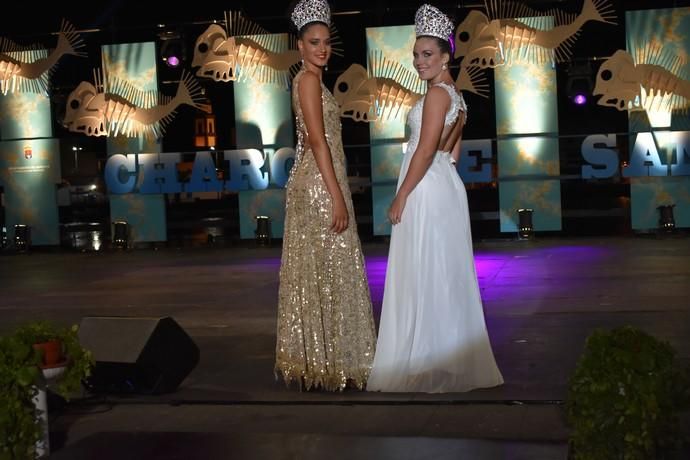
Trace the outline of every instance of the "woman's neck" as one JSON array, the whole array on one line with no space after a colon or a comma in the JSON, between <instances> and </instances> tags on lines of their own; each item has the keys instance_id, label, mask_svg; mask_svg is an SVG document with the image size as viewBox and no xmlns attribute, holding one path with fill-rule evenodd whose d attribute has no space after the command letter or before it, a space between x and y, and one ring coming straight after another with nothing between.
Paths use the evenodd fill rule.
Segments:
<instances>
[{"instance_id":1,"label":"woman's neck","mask_svg":"<svg viewBox=\"0 0 690 460\"><path fill-rule=\"evenodd\" d=\"M428 80L427 83L427 88L442 82L449 84L454 84L449 72L447 71L443 71L433 78Z\"/></svg>"}]
</instances>

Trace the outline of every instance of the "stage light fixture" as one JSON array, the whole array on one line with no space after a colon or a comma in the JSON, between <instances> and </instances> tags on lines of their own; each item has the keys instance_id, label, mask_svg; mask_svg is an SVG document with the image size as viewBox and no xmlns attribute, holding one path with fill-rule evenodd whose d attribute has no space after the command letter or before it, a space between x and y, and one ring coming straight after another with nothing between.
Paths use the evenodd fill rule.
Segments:
<instances>
[{"instance_id":1,"label":"stage light fixture","mask_svg":"<svg viewBox=\"0 0 690 460\"><path fill-rule=\"evenodd\" d=\"M129 242L129 224L125 221L116 221L112 223L113 229L113 235L112 242L114 247L122 249L127 249Z\"/></svg>"},{"instance_id":2,"label":"stage light fixture","mask_svg":"<svg viewBox=\"0 0 690 460\"><path fill-rule=\"evenodd\" d=\"M518 238L524 240L533 238L533 222L532 224L533 209L526 208L518 209Z\"/></svg>"},{"instance_id":3,"label":"stage light fixture","mask_svg":"<svg viewBox=\"0 0 690 460\"><path fill-rule=\"evenodd\" d=\"M266 246L270 245L271 241L271 228L270 217L261 215L256 217L257 224L255 233L256 237L256 241L259 246Z\"/></svg>"},{"instance_id":4,"label":"stage light fixture","mask_svg":"<svg viewBox=\"0 0 690 460\"><path fill-rule=\"evenodd\" d=\"M16 224L14 227L14 245L16 250L21 251L26 251L30 248L31 244L30 227L26 225L22 224Z\"/></svg>"},{"instance_id":5,"label":"stage light fixture","mask_svg":"<svg viewBox=\"0 0 690 460\"><path fill-rule=\"evenodd\" d=\"M567 76L566 90L568 98L576 105L581 106L585 105L588 100L588 96L592 94L593 89L592 68L590 62L587 61L583 63L571 63L566 70Z\"/></svg>"},{"instance_id":6,"label":"stage light fixture","mask_svg":"<svg viewBox=\"0 0 690 460\"><path fill-rule=\"evenodd\" d=\"M174 31L164 31L159 34L160 44L160 56L169 68L178 68L186 58L186 52L182 35L178 32Z\"/></svg>"},{"instance_id":7,"label":"stage light fixture","mask_svg":"<svg viewBox=\"0 0 690 460\"><path fill-rule=\"evenodd\" d=\"M675 227L675 222L673 210L675 203L670 205L662 205L657 207L660 213L659 226L661 230L668 232L674 231Z\"/></svg>"},{"instance_id":8,"label":"stage light fixture","mask_svg":"<svg viewBox=\"0 0 690 460\"><path fill-rule=\"evenodd\" d=\"M577 105L582 105L586 104L587 100L586 94L582 93L577 93L573 98L573 102Z\"/></svg>"},{"instance_id":9,"label":"stage light fixture","mask_svg":"<svg viewBox=\"0 0 690 460\"><path fill-rule=\"evenodd\" d=\"M180 60L176 55L172 55L164 59L166 63L169 67L175 68L180 64Z\"/></svg>"}]
</instances>

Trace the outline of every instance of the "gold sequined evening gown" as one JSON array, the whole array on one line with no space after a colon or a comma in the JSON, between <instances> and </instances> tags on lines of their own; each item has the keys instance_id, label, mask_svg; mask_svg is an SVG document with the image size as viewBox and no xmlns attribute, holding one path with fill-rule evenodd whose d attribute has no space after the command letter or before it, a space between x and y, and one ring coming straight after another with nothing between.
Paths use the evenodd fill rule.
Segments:
<instances>
[{"instance_id":1,"label":"gold sequined evening gown","mask_svg":"<svg viewBox=\"0 0 690 460\"><path fill-rule=\"evenodd\" d=\"M346 171L345 158L342 144L339 108L331 92L321 83L324 126L337 180L345 200L349 216L349 227L338 235L329 228L332 222L331 198L318 168L311 148L306 145L306 128L298 97L299 82L305 71L301 70L293 79L292 102L296 120L297 142L295 161L286 187L286 210L280 276L275 373L282 376L288 385L294 381L308 389L343 390L348 383L363 389L369 375L375 350L376 338L370 295Z\"/></svg>"}]
</instances>

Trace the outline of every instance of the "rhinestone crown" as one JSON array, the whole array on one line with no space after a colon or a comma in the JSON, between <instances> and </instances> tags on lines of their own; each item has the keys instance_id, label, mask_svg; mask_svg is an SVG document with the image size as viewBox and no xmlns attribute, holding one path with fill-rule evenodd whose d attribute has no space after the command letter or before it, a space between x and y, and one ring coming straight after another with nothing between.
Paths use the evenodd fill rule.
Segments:
<instances>
[{"instance_id":1,"label":"rhinestone crown","mask_svg":"<svg viewBox=\"0 0 690 460\"><path fill-rule=\"evenodd\" d=\"M417 11L415 17L415 28L416 36L433 36L447 41L451 40L454 27L452 22L447 16L434 6L427 4L423 4Z\"/></svg>"},{"instance_id":2,"label":"rhinestone crown","mask_svg":"<svg viewBox=\"0 0 690 460\"><path fill-rule=\"evenodd\" d=\"M301 0L295 7L291 15L291 20L299 31L304 26L312 22L320 22L330 26L330 15L331 17L330 6L326 0Z\"/></svg>"}]
</instances>

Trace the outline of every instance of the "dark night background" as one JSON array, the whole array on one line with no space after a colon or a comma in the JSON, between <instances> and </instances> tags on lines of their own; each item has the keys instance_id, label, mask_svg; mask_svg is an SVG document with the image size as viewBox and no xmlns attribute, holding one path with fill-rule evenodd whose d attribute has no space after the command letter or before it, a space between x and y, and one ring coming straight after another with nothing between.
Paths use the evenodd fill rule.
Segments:
<instances>
[{"instance_id":1,"label":"dark night background","mask_svg":"<svg viewBox=\"0 0 690 460\"><path fill-rule=\"evenodd\" d=\"M62 18L70 21L81 34L86 46L87 58L62 57L51 80L51 100L54 116L54 136L61 139L62 176L72 185L93 182L105 158L105 141L69 132L59 124L67 95L83 80L92 81L92 70L100 66L100 45L154 40L160 48L159 34L169 30L179 33L183 40L186 58L178 69L169 69L159 60L159 89L164 94L173 95L183 68L190 70L195 39L214 20L222 20L226 11L238 10L270 32L278 33L290 30L288 10L290 2L243 1L221 2L153 2L109 1L88 3L76 2L55 2L48 4L16 4L16 13L4 13L0 18L0 36L22 45L37 43L53 49ZM621 178L585 181L579 178L581 163L580 145L587 134L617 133L621 160L627 156L627 114L608 107L599 107L591 97L584 106L574 106L566 93L569 66L573 63L591 63L593 79L603 58L625 47L625 11L690 6L690 0L674 1L615 0L611 2L618 16L618 26L589 22L584 25L575 43L571 63L557 64L563 234L619 234L629 232L629 185ZM334 56L324 77L326 85L332 88L337 77L353 63L366 64L365 28L411 24L420 1L332 0L331 4L334 22L343 41L344 57ZM233 234L237 231L236 196L185 207L168 202L169 239L174 239L173 233L203 233L203 220L210 215L222 215L226 221L224 233ZM468 185L475 239L502 236L498 230L498 190L495 183ZM218 129L216 149L234 149L233 84L199 79L213 107ZM370 177L368 125L343 118L344 138L350 176ZM464 135L466 139L495 139L494 100L465 94L471 115ZM194 109L185 106L180 108L162 140L164 152L194 152ZM108 223L107 204L93 209L61 209L61 223L94 220ZM368 189L354 195L362 239L371 238L371 197ZM483 2L449 1L429 1L460 22L470 10L483 7ZM520 2L536 10L555 8L572 13L579 12L583 0L532 0ZM73 158L72 148L75 144L83 149L78 162Z\"/></svg>"}]
</instances>

